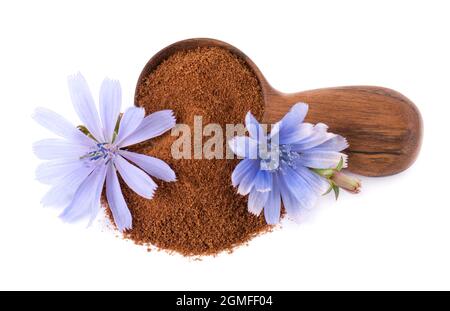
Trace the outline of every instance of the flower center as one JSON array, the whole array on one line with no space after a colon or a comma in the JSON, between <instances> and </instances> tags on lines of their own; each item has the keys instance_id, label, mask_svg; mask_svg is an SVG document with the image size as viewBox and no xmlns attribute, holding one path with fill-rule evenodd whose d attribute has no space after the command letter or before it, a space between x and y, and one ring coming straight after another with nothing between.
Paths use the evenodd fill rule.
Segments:
<instances>
[{"instance_id":1,"label":"flower center","mask_svg":"<svg viewBox=\"0 0 450 311\"><path fill-rule=\"evenodd\" d=\"M268 144L268 150L264 151L260 151L260 155L261 161L260 166L262 170L267 170L273 172L281 170L281 164L289 166L293 168L295 167L295 162L300 156L299 152L292 151L290 145L274 145Z\"/></svg>"},{"instance_id":2,"label":"flower center","mask_svg":"<svg viewBox=\"0 0 450 311\"><path fill-rule=\"evenodd\" d=\"M117 147L114 146L108 143L98 143L95 148L94 146L91 151L87 153L79 159L84 159L89 161L93 161L102 160L106 161L105 164L109 162L109 161L117 152Z\"/></svg>"}]
</instances>

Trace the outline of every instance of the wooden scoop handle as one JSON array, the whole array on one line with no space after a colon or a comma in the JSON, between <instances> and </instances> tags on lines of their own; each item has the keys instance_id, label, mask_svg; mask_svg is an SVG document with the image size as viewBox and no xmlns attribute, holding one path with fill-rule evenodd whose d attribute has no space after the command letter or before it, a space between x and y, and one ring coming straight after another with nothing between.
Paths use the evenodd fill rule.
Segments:
<instances>
[{"instance_id":1,"label":"wooden scoop handle","mask_svg":"<svg viewBox=\"0 0 450 311\"><path fill-rule=\"evenodd\" d=\"M292 94L286 94L273 90L267 94L265 120L267 122L274 122L278 120L297 102L304 102L309 104L309 112L305 121L313 123L323 122L329 126L330 131L346 137L350 146L345 152L349 155L349 169L355 173L368 176L384 176L398 173L408 168L417 157L421 144L423 128L420 113L414 104L402 94L387 88L368 86L348 86L313 90Z\"/></svg>"}]
</instances>

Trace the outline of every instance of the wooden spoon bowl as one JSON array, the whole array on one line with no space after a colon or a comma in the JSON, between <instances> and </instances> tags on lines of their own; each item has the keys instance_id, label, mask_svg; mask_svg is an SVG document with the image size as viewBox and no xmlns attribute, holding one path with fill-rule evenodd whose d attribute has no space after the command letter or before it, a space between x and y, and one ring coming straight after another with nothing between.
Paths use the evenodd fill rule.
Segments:
<instances>
[{"instance_id":1,"label":"wooden spoon bowl","mask_svg":"<svg viewBox=\"0 0 450 311\"><path fill-rule=\"evenodd\" d=\"M372 86L352 86L325 88L290 94L283 93L276 90L271 86L251 59L238 49L224 42L212 39L199 38L179 41L163 49L150 59L144 68L137 82L137 89L148 75L152 71L167 58L178 51L193 49L200 47L219 47L228 50L244 60L259 80L262 89L265 105L264 122L273 123L279 120L290 108L294 103L301 102L308 103L310 108L306 121L313 123L323 122L329 126L331 132L337 133L347 138L350 146L345 152L349 155L349 169L355 173L368 176L384 176L398 173L406 169L415 161L420 149L423 129L421 115L417 108L408 98L397 92L387 88ZM138 105L136 96L134 104Z\"/></svg>"}]
</instances>

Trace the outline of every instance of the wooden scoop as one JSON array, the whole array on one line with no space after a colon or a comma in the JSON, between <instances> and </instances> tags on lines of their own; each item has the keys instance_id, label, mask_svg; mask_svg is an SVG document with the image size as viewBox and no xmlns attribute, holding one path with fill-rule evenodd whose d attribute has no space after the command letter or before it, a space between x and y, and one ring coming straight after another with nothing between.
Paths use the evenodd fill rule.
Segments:
<instances>
[{"instance_id":1,"label":"wooden scoop","mask_svg":"<svg viewBox=\"0 0 450 311\"><path fill-rule=\"evenodd\" d=\"M270 85L252 60L236 48L224 42L212 39L190 39L177 42L163 49L150 59L144 68L137 82L137 89L149 73L153 70L163 61L176 52L201 47L220 47L228 50L243 59L254 72L261 85L265 104L264 122L273 123L281 119L294 103L301 102L309 103L309 112L305 121L313 123L321 122L327 124L332 132L337 133L347 138L350 146L345 152L349 155L349 169L355 173L368 176L384 176L398 173L408 168L414 161L419 153L422 137L422 122L420 113L416 107L408 98L393 90L381 87L369 86L353 86L326 88L301 92L292 94L287 94L277 91Z\"/></svg>"}]
</instances>

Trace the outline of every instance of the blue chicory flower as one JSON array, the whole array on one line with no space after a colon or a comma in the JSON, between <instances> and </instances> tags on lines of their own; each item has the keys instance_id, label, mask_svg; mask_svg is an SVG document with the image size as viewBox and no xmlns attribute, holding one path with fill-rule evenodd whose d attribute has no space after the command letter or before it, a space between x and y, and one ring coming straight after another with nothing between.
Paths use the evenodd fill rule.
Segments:
<instances>
[{"instance_id":1,"label":"blue chicory flower","mask_svg":"<svg viewBox=\"0 0 450 311\"><path fill-rule=\"evenodd\" d=\"M45 108L37 108L33 117L40 124L61 137L37 141L33 146L35 154L40 158L48 161L43 163L37 168L36 175L40 182L52 185L51 189L42 199L42 205L65 207L60 217L68 223L90 215L90 223L94 220L100 208L100 198L106 180L106 197L116 225L120 231L132 228L132 217L123 196L118 179L117 170L126 184L135 192L144 198L151 199L157 186L149 175L168 182L176 180L175 172L163 161L153 157L128 151L123 148L136 144L160 135L175 126L175 119L171 110L159 111L146 116L143 108L133 107L126 109L119 121L121 105L121 88L118 81L105 79L101 85L99 101L100 118L87 83L80 73L68 78L70 93L74 108L89 133L84 133L61 116Z\"/></svg>"},{"instance_id":2,"label":"blue chicory flower","mask_svg":"<svg viewBox=\"0 0 450 311\"><path fill-rule=\"evenodd\" d=\"M308 104L298 103L277 123L273 126L269 135L249 111L246 116L245 123L250 136L239 136L232 138L229 142L229 146L236 155L244 158L236 167L232 174L232 185L238 188L238 193L242 195L249 194L248 203L248 210L258 216L263 210L267 224L278 224L280 217L281 201L288 215L295 220L300 220L302 210L313 207L318 197L326 192L330 185L330 181L311 169L332 169L338 166L346 167L347 156L340 152L348 147L348 143L344 137L328 132L328 128L324 123L312 124L303 122L308 110Z\"/></svg>"}]
</instances>

